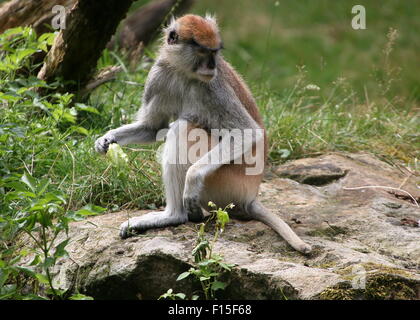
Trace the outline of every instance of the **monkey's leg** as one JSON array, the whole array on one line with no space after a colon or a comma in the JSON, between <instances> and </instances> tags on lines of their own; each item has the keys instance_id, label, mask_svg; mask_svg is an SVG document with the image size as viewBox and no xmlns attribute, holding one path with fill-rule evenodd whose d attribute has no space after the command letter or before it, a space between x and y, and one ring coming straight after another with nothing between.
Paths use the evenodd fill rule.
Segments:
<instances>
[{"instance_id":1,"label":"monkey's leg","mask_svg":"<svg viewBox=\"0 0 420 320\"><path fill-rule=\"evenodd\" d=\"M120 237L126 238L139 232L153 228L177 225L184 223L188 220L188 214L183 205L183 201L182 197L185 184L186 173L190 165L187 158L183 157L183 153L188 151L188 146L185 145L185 151L181 143L178 135L184 135L182 124L187 130L187 122L182 120L177 120L171 127L167 134L167 138L162 156L163 180L165 188L166 201L167 205L163 212L153 212L137 217L132 218L122 224L120 230ZM202 214L201 207L199 212Z\"/></svg>"},{"instance_id":2,"label":"monkey's leg","mask_svg":"<svg viewBox=\"0 0 420 320\"><path fill-rule=\"evenodd\" d=\"M302 241L290 227L279 217L271 212L267 209L257 200L253 200L246 208L247 213L254 219L262 222L266 224L275 230L285 240L296 250L305 254L309 253L312 249L311 250L311 246Z\"/></svg>"},{"instance_id":3,"label":"monkey's leg","mask_svg":"<svg viewBox=\"0 0 420 320\"><path fill-rule=\"evenodd\" d=\"M167 205L163 212L151 212L138 217L131 218L120 226L120 234L121 238L126 238L146 230L154 228L172 226L185 223L188 219L187 214L183 208L182 203L182 192L185 181L185 174L186 170L185 165L182 165L163 163L163 179L165 187L166 201Z\"/></svg>"}]
</instances>

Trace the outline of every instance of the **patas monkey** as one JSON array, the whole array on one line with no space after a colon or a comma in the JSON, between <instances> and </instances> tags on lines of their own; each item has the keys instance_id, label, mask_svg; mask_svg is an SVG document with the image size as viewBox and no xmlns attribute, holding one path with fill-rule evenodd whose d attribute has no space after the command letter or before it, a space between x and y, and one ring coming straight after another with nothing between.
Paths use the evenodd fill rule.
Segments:
<instances>
[{"instance_id":1,"label":"patas monkey","mask_svg":"<svg viewBox=\"0 0 420 320\"><path fill-rule=\"evenodd\" d=\"M163 175L167 205L164 212L153 212L130 219L121 225L120 236L125 238L136 232L152 228L177 225L190 221L196 222L203 219L203 208L207 209L208 201L212 201L221 207L233 203L235 207L231 216L242 219L256 219L270 226L278 233L295 249L304 253L310 253L311 247L302 241L281 218L267 210L256 198L263 173L261 169L257 174L248 174L247 170L261 160L264 166L267 151L265 133L263 123L252 94L242 79L221 55L222 44L216 20L210 16L187 15L172 21L164 33L164 42L160 49L159 55L148 76L143 97L143 104L138 113L136 122L110 131L96 141L95 147L98 152L106 153L110 144L115 143L122 145L134 143L142 144L155 142L160 130L169 126L170 121L174 121L168 131L162 159ZM195 154L197 159L184 162L176 161L182 153L188 153L193 146L189 137L192 131L203 128L208 141L203 141ZM232 130L246 131L253 130L247 142L235 141L230 134ZM254 163L237 161L257 152ZM210 132L214 129L222 129L217 137ZM181 150L182 141L186 141L186 150ZM202 151L203 143L210 151ZM195 134L196 139L201 134Z\"/></svg>"}]
</instances>

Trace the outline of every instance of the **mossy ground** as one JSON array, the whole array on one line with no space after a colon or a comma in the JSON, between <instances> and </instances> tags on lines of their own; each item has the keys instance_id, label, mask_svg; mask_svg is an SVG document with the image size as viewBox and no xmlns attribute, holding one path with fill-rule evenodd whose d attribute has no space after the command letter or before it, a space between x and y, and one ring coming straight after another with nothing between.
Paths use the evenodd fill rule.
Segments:
<instances>
[{"instance_id":1,"label":"mossy ground","mask_svg":"<svg viewBox=\"0 0 420 320\"><path fill-rule=\"evenodd\" d=\"M328 288L320 294L320 299L331 300L353 300L357 299L368 300L411 300L420 299L420 280L415 278L412 274L404 270L374 263L365 263L360 265L366 272L366 284L365 289L354 289L350 284L354 276L352 272L354 265L334 272L339 273L347 281L334 287Z\"/></svg>"},{"instance_id":2,"label":"mossy ground","mask_svg":"<svg viewBox=\"0 0 420 320\"><path fill-rule=\"evenodd\" d=\"M375 273L369 276L366 281L366 289L353 289L349 283L345 283L337 286L325 289L319 296L320 299L325 300L415 300L419 299L420 282L408 279L392 274Z\"/></svg>"},{"instance_id":3,"label":"mossy ground","mask_svg":"<svg viewBox=\"0 0 420 320\"><path fill-rule=\"evenodd\" d=\"M328 239L334 240L340 235L344 235L348 234L349 230L348 228L339 226L329 225L328 227L324 228L318 228L307 232L306 234L310 236L319 237L330 238Z\"/></svg>"}]
</instances>

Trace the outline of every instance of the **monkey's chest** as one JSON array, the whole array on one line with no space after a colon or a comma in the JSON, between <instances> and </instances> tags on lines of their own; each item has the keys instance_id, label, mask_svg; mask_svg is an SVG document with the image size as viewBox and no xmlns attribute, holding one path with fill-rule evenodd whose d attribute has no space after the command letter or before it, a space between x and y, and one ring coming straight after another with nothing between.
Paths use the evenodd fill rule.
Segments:
<instances>
[{"instance_id":1,"label":"monkey's chest","mask_svg":"<svg viewBox=\"0 0 420 320\"><path fill-rule=\"evenodd\" d=\"M212 125L209 120L195 113L191 112L184 112L186 113L181 113L178 118L187 121L191 127L192 128L196 128L204 130L207 134L211 133L212 126Z\"/></svg>"}]
</instances>

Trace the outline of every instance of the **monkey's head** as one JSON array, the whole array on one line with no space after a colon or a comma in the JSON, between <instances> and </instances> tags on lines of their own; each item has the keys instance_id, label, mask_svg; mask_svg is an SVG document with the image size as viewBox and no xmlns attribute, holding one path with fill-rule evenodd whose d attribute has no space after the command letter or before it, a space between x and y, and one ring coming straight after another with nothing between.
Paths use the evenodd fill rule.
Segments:
<instances>
[{"instance_id":1,"label":"monkey's head","mask_svg":"<svg viewBox=\"0 0 420 320\"><path fill-rule=\"evenodd\" d=\"M223 47L216 20L212 17L208 15L204 17L189 14L171 22L165 30L164 44L161 51L164 56L166 61L171 64L174 68L183 72L188 76L204 82L210 82L217 74L217 67L220 51Z\"/></svg>"}]
</instances>

